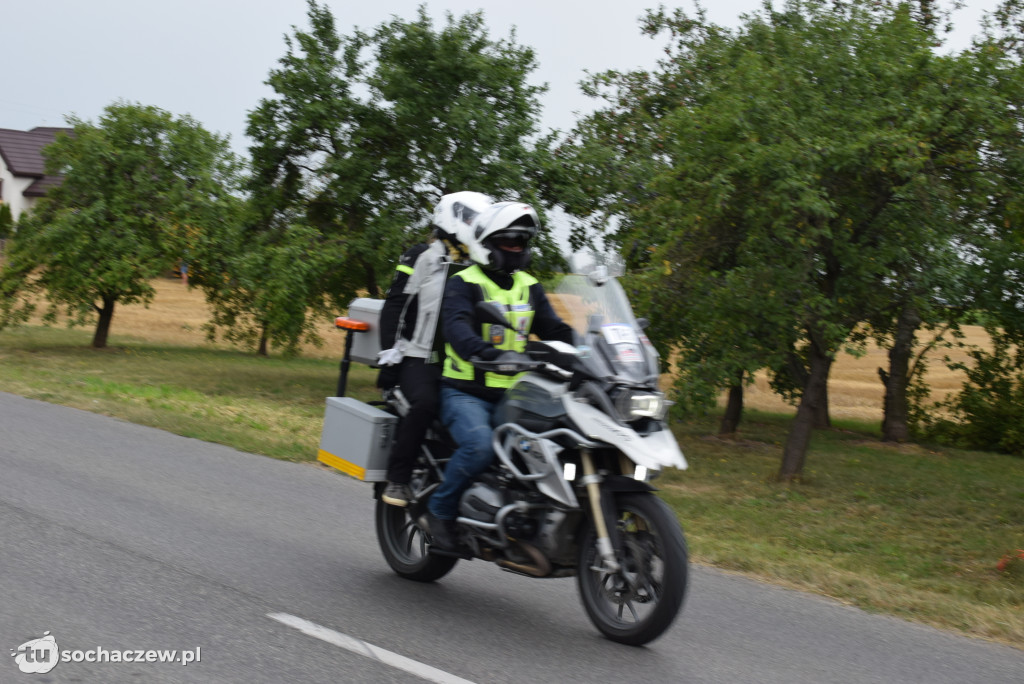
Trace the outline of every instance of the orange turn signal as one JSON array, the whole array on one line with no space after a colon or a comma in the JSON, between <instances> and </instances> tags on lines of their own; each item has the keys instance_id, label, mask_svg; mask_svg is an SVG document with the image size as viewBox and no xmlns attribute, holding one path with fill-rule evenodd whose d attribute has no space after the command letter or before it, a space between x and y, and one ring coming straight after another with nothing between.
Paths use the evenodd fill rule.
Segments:
<instances>
[{"instance_id":1,"label":"orange turn signal","mask_svg":"<svg viewBox=\"0 0 1024 684\"><path fill-rule=\"evenodd\" d=\"M366 322L346 317L337 317L335 323L336 327L339 328L359 332L367 332L370 328L370 324Z\"/></svg>"}]
</instances>

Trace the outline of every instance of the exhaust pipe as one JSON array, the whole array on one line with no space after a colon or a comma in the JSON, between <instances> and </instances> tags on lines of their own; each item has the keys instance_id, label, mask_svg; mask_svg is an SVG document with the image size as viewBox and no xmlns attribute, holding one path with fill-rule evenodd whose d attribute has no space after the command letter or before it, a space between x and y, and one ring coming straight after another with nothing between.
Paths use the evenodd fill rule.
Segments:
<instances>
[{"instance_id":1,"label":"exhaust pipe","mask_svg":"<svg viewBox=\"0 0 1024 684\"><path fill-rule=\"evenodd\" d=\"M519 563L505 559L497 561L497 565L506 569L536 577L544 577L549 576L552 570L550 562L537 548L530 544L509 538L515 543L534 561L534 565Z\"/></svg>"}]
</instances>

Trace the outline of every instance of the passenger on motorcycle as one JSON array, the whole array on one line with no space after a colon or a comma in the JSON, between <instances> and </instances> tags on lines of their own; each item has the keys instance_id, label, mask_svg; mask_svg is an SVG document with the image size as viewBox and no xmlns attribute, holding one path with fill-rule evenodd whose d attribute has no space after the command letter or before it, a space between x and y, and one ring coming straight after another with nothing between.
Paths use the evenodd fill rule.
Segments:
<instances>
[{"instance_id":1,"label":"passenger on motorcycle","mask_svg":"<svg viewBox=\"0 0 1024 684\"><path fill-rule=\"evenodd\" d=\"M476 356L488 362L504 354L524 352L529 334L535 333L544 339L573 343L573 331L554 311L540 283L525 271L531 257L530 242L539 229L539 218L532 206L519 202L500 202L489 207L476 218L467 246L473 265L447 280L441 318L445 342L445 359L441 381L441 419L458 446L444 470L444 482L431 495L425 522L436 547L451 551L457 548L456 515L460 494L493 462L492 419L496 403L513 381L513 376L481 371L466 361ZM514 330L482 320L475 311L476 304L482 301L500 304Z\"/></svg>"},{"instance_id":2,"label":"passenger on motorcycle","mask_svg":"<svg viewBox=\"0 0 1024 684\"><path fill-rule=\"evenodd\" d=\"M379 343L381 350L390 350L396 347L399 334L399 328L403 323L406 308L410 302L411 295L405 293L406 286L413 273L416 260L430 245L425 242L414 245L401 254L390 285L385 295L385 300L380 314ZM385 396L398 385L401 367L400 358L397 362L393 353L386 351L378 353L378 364L380 368L377 379L377 386Z\"/></svg>"},{"instance_id":3,"label":"passenger on motorcycle","mask_svg":"<svg viewBox=\"0 0 1024 684\"><path fill-rule=\"evenodd\" d=\"M435 208L432 218L435 239L424 249L419 249L405 281L397 276L389 292L382 318L382 332L395 328L390 340L395 344L380 354L380 361L385 370L398 363L397 384L409 404L409 411L404 417L388 462L388 482L381 496L383 502L397 506L406 506L413 497L409 485L419 445L439 410L438 383L441 373L440 356L434 345L445 281L452 261L451 251L460 262L467 257L463 243L474 219L494 201L482 193L465 191L444 195ZM390 304L399 301L402 307Z\"/></svg>"}]
</instances>

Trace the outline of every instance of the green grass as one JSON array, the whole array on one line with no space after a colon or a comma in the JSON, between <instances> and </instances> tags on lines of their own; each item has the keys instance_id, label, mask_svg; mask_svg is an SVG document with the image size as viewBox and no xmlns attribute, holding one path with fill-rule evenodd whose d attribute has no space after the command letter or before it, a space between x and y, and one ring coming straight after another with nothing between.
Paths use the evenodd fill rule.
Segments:
<instances>
[{"instance_id":1,"label":"green grass","mask_svg":"<svg viewBox=\"0 0 1024 684\"><path fill-rule=\"evenodd\" d=\"M790 419L748 411L736 442L713 438L717 417L673 424L691 466L686 472L668 471L656 482L664 499L679 513L695 561L796 588L828 595L861 607L1024 647L1024 573L1018 564L1003 573L995 567L1002 557L1024 546L1024 459L986 453L879 443L877 426L845 422L814 437L803 483L787 486L773 482ZM326 396L334 394L339 364L332 360L265 358L224 350L159 346L140 340L113 337L109 350L90 350L88 331L29 327L0 333L0 390L93 411L252 452L294 461L315 460ZM373 371L353 363L348 393L366 400L376 397Z\"/></svg>"},{"instance_id":2,"label":"green grass","mask_svg":"<svg viewBox=\"0 0 1024 684\"><path fill-rule=\"evenodd\" d=\"M877 440L875 426L848 424L845 428L818 432L812 443L803 483L787 487L774 482L788 423L780 417L749 412L741 429L746 439L732 442L706 437L715 428L712 420L683 423L675 427L691 465L688 471L667 473L658 483L683 522L695 560L779 583L836 597L861 607L1024 646L1024 573L1001 573L995 568L1001 557L1024 546L1024 460L1004 455L905 445L885 445Z\"/></svg>"},{"instance_id":3,"label":"green grass","mask_svg":"<svg viewBox=\"0 0 1024 684\"><path fill-rule=\"evenodd\" d=\"M89 348L90 333L80 330L29 327L0 332L0 390L83 409L285 460L307 461L316 459L325 398L335 392L339 364L330 360L263 358L245 353L213 349L160 346L128 338L112 337L110 349L96 350ZM370 398L374 375L369 369L353 364L350 385L353 395Z\"/></svg>"}]
</instances>

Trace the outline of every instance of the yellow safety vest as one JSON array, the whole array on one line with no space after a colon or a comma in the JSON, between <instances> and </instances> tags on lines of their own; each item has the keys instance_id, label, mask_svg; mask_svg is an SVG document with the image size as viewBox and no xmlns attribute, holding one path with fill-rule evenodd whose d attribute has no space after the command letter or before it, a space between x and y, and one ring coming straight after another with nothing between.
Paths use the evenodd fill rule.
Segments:
<instances>
[{"instance_id":1,"label":"yellow safety vest","mask_svg":"<svg viewBox=\"0 0 1024 684\"><path fill-rule=\"evenodd\" d=\"M505 290L492 281L479 266L475 265L453 276L481 287L485 301L499 304L504 309L506 317L514 330L495 324L483 323L481 327L482 338L500 350L524 351L534 316L534 307L530 297L530 286L538 282L534 277L523 271L516 272L513 276L513 285L509 290ZM460 380L475 380L478 372L471 364L459 357L452 346L445 343L446 356L443 373L445 377ZM484 386L492 388L509 388L517 377L488 372L483 374Z\"/></svg>"}]
</instances>

